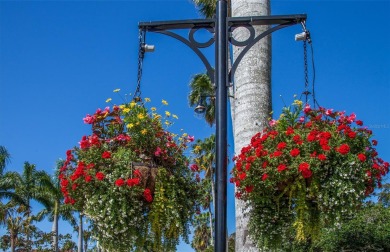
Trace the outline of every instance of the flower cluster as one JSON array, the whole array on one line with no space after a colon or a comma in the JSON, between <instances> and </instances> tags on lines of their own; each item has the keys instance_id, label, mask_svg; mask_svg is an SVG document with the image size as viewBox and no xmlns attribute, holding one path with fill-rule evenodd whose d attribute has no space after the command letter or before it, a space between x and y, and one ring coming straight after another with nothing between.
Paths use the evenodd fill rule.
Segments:
<instances>
[{"instance_id":1,"label":"flower cluster","mask_svg":"<svg viewBox=\"0 0 390 252\"><path fill-rule=\"evenodd\" d=\"M370 140L372 133L369 129L363 126L363 121L357 120L355 114L348 115L344 112L340 112L325 108L313 109L308 105L303 105L301 101L296 100L291 107L284 108L279 120L271 120L267 128L253 136L249 145L243 148L234 159L236 163L231 180L238 189L235 197L245 199L254 208L251 212L252 234L260 241L267 244L280 242L281 237L295 237L297 241L303 241L309 238L314 239L319 226L336 224L342 218L351 214L359 208L365 198L372 193L376 186L381 186L381 178L389 172L389 163L382 160L375 149L377 140Z\"/></svg>"},{"instance_id":2,"label":"flower cluster","mask_svg":"<svg viewBox=\"0 0 390 252\"><path fill-rule=\"evenodd\" d=\"M82 211L91 219L97 232L97 236L102 246L113 251L121 251L144 246L148 242L164 245L160 240L165 240L169 246L176 243L180 235L187 235L187 224L193 214L196 197L192 189L196 183L188 167L188 162L184 154L187 144L193 141L193 137L184 134L180 137L164 129L174 123L169 119L178 117L166 111L164 117L156 113L156 108L147 109L144 105L133 101L121 105L99 109L92 115L88 115L83 119L85 123L92 126L91 135L82 137L79 143L79 147L67 151L65 160L59 175L61 190L67 203ZM169 202L177 208L174 216L163 210L163 206L154 203L163 200L155 196L155 189L167 187L164 181L169 181L169 189L174 192L168 196L164 195L164 201ZM161 230L150 228L156 220L148 216L153 216L156 211L167 223L171 220L169 228L175 235L165 236ZM163 99L162 105L168 105ZM159 246L157 250L165 250Z\"/></svg>"}]
</instances>

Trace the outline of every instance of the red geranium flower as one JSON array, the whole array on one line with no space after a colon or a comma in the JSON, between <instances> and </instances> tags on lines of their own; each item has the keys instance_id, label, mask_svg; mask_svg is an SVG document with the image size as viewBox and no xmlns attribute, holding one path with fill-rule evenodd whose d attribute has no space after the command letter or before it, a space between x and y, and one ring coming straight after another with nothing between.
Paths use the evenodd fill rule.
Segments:
<instances>
[{"instance_id":1,"label":"red geranium flower","mask_svg":"<svg viewBox=\"0 0 390 252\"><path fill-rule=\"evenodd\" d=\"M102 155L102 158L107 159L109 159L111 157L111 153L108 151L104 151Z\"/></svg>"},{"instance_id":2,"label":"red geranium flower","mask_svg":"<svg viewBox=\"0 0 390 252\"><path fill-rule=\"evenodd\" d=\"M287 166L284 164L280 164L277 168L278 172L281 172L285 170L286 168L287 170Z\"/></svg>"},{"instance_id":3,"label":"red geranium flower","mask_svg":"<svg viewBox=\"0 0 390 252\"><path fill-rule=\"evenodd\" d=\"M281 150L285 148L287 145L285 142L281 142L277 145L277 149Z\"/></svg>"},{"instance_id":4,"label":"red geranium flower","mask_svg":"<svg viewBox=\"0 0 390 252\"><path fill-rule=\"evenodd\" d=\"M115 181L115 185L119 187L124 185L125 183L125 181L121 178L120 178Z\"/></svg>"},{"instance_id":5,"label":"red geranium flower","mask_svg":"<svg viewBox=\"0 0 390 252\"><path fill-rule=\"evenodd\" d=\"M365 162L366 160L366 155L362 154L364 153L359 153L361 154L358 154L358 158L361 162Z\"/></svg>"},{"instance_id":6,"label":"red geranium flower","mask_svg":"<svg viewBox=\"0 0 390 252\"><path fill-rule=\"evenodd\" d=\"M290 153L291 156L294 157L298 156L300 154L300 150L296 148L295 148L291 150Z\"/></svg>"},{"instance_id":7,"label":"red geranium flower","mask_svg":"<svg viewBox=\"0 0 390 252\"><path fill-rule=\"evenodd\" d=\"M262 179L264 182L268 177L268 175L267 174L263 174Z\"/></svg>"},{"instance_id":8,"label":"red geranium flower","mask_svg":"<svg viewBox=\"0 0 390 252\"><path fill-rule=\"evenodd\" d=\"M95 176L99 181L103 180L105 177L104 173L100 172L97 172Z\"/></svg>"},{"instance_id":9,"label":"red geranium flower","mask_svg":"<svg viewBox=\"0 0 390 252\"><path fill-rule=\"evenodd\" d=\"M299 170L304 178L310 178L312 175L312 171L308 168L310 168L310 165L308 163L304 162L300 164L298 170L299 168Z\"/></svg>"},{"instance_id":10,"label":"red geranium flower","mask_svg":"<svg viewBox=\"0 0 390 252\"><path fill-rule=\"evenodd\" d=\"M246 186L245 189L247 193L251 193L253 190L254 186L252 185L248 186Z\"/></svg>"},{"instance_id":11,"label":"red geranium flower","mask_svg":"<svg viewBox=\"0 0 390 252\"><path fill-rule=\"evenodd\" d=\"M327 159L327 157L323 154L319 154L318 157L319 160L323 161Z\"/></svg>"},{"instance_id":12,"label":"red geranium flower","mask_svg":"<svg viewBox=\"0 0 390 252\"><path fill-rule=\"evenodd\" d=\"M349 153L350 149L349 145L347 144L342 144L337 150L340 154L345 155Z\"/></svg>"},{"instance_id":13,"label":"red geranium flower","mask_svg":"<svg viewBox=\"0 0 390 252\"><path fill-rule=\"evenodd\" d=\"M144 191L143 196L144 194L144 198L148 203L149 201L149 203L153 201L153 199L150 189L146 188Z\"/></svg>"}]
</instances>

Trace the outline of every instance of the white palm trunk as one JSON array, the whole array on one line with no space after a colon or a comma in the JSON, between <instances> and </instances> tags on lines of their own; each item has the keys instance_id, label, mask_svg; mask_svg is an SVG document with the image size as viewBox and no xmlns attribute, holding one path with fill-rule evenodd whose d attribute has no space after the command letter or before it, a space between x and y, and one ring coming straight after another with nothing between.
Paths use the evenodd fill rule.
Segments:
<instances>
[{"instance_id":1,"label":"white palm trunk","mask_svg":"<svg viewBox=\"0 0 390 252\"><path fill-rule=\"evenodd\" d=\"M80 211L79 216L79 225L78 236L79 234L78 241L78 252L83 252L83 215Z\"/></svg>"},{"instance_id":2,"label":"white palm trunk","mask_svg":"<svg viewBox=\"0 0 390 252\"><path fill-rule=\"evenodd\" d=\"M58 222L59 218L58 213L59 202L57 201L56 200L54 208L55 206L54 212L55 210L54 217L52 228L52 247L54 252L58 252L59 251L58 246Z\"/></svg>"},{"instance_id":3,"label":"white palm trunk","mask_svg":"<svg viewBox=\"0 0 390 252\"><path fill-rule=\"evenodd\" d=\"M232 105L234 138L235 154L239 154L242 147L250 143L251 137L265 126L271 109L271 39L268 35L267 37L261 40L248 51L239 65L235 73L234 83L235 87L234 97L234 102ZM236 242L236 252L249 252L258 251L254 243L248 235L248 218L244 214L248 212L243 201L236 199ZM270 4L269 0L231 0L232 16L259 16L270 15ZM248 33L246 29L241 28L235 30L233 34L234 38L240 41L245 40ZM233 47L233 57L235 60L243 48L237 47ZM267 29L267 26L255 26L256 35Z\"/></svg>"}]
</instances>

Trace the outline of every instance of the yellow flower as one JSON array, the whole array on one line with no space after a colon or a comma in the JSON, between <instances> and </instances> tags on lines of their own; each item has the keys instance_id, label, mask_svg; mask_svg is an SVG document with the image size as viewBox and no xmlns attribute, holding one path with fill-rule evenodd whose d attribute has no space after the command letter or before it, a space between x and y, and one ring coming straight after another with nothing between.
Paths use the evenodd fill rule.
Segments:
<instances>
[{"instance_id":1,"label":"yellow flower","mask_svg":"<svg viewBox=\"0 0 390 252\"><path fill-rule=\"evenodd\" d=\"M130 108L133 108L136 104L133 100L130 104Z\"/></svg>"},{"instance_id":2,"label":"yellow flower","mask_svg":"<svg viewBox=\"0 0 390 252\"><path fill-rule=\"evenodd\" d=\"M181 136L185 137L189 135L187 133L182 133L184 134Z\"/></svg>"},{"instance_id":3,"label":"yellow flower","mask_svg":"<svg viewBox=\"0 0 390 252\"><path fill-rule=\"evenodd\" d=\"M143 129L142 131L141 129L141 134L145 135L147 133L147 129Z\"/></svg>"},{"instance_id":4,"label":"yellow flower","mask_svg":"<svg viewBox=\"0 0 390 252\"><path fill-rule=\"evenodd\" d=\"M164 105L168 105L168 102L166 100L162 100L162 104Z\"/></svg>"},{"instance_id":5,"label":"yellow flower","mask_svg":"<svg viewBox=\"0 0 390 252\"><path fill-rule=\"evenodd\" d=\"M171 123L168 121L163 122L165 123L165 125L169 126Z\"/></svg>"},{"instance_id":6,"label":"yellow flower","mask_svg":"<svg viewBox=\"0 0 390 252\"><path fill-rule=\"evenodd\" d=\"M134 124L132 123L130 123L125 126L129 129L130 129L134 127Z\"/></svg>"},{"instance_id":7,"label":"yellow flower","mask_svg":"<svg viewBox=\"0 0 390 252\"><path fill-rule=\"evenodd\" d=\"M178 119L178 116L174 114L171 116L176 119Z\"/></svg>"},{"instance_id":8,"label":"yellow flower","mask_svg":"<svg viewBox=\"0 0 390 252\"><path fill-rule=\"evenodd\" d=\"M110 98L109 97L106 101L107 104L109 102L113 99Z\"/></svg>"},{"instance_id":9,"label":"yellow flower","mask_svg":"<svg viewBox=\"0 0 390 252\"><path fill-rule=\"evenodd\" d=\"M128 113L130 110L130 108L124 108L121 110L125 113Z\"/></svg>"},{"instance_id":10,"label":"yellow flower","mask_svg":"<svg viewBox=\"0 0 390 252\"><path fill-rule=\"evenodd\" d=\"M160 119L161 117L161 115L157 114L153 114L155 120L156 119Z\"/></svg>"},{"instance_id":11,"label":"yellow flower","mask_svg":"<svg viewBox=\"0 0 390 252\"><path fill-rule=\"evenodd\" d=\"M145 100L144 98L145 102L150 102L152 100L149 98L145 98Z\"/></svg>"},{"instance_id":12,"label":"yellow flower","mask_svg":"<svg viewBox=\"0 0 390 252\"><path fill-rule=\"evenodd\" d=\"M199 153L201 150L202 149L201 146L197 145L194 149L195 154L196 153Z\"/></svg>"},{"instance_id":13,"label":"yellow flower","mask_svg":"<svg viewBox=\"0 0 390 252\"><path fill-rule=\"evenodd\" d=\"M117 89L113 90L113 92L119 92L120 90L121 89Z\"/></svg>"},{"instance_id":14,"label":"yellow flower","mask_svg":"<svg viewBox=\"0 0 390 252\"><path fill-rule=\"evenodd\" d=\"M143 113L139 113L137 116L137 118L141 120L145 118L145 115Z\"/></svg>"},{"instance_id":15,"label":"yellow flower","mask_svg":"<svg viewBox=\"0 0 390 252\"><path fill-rule=\"evenodd\" d=\"M296 105L300 106L304 103L300 100L294 100L293 104Z\"/></svg>"},{"instance_id":16,"label":"yellow flower","mask_svg":"<svg viewBox=\"0 0 390 252\"><path fill-rule=\"evenodd\" d=\"M123 105L119 105L120 110L121 109L124 109L125 107L125 105L121 104Z\"/></svg>"},{"instance_id":17,"label":"yellow flower","mask_svg":"<svg viewBox=\"0 0 390 252\"><path fill-rule=\"evenodd\" d=\"M156 107L151 107L151 111L156 111L157 110Z\"/></svg>"},{"instance_id":18,"label":"yellow flower","mask_svg":"<svg viewBox=\"0 0 390 252\"><path fill-rule=\"evenodd\" d=\"M172 114L168 111L165 111L165 115L168 117Z\"/></svg>"}]
</instances>

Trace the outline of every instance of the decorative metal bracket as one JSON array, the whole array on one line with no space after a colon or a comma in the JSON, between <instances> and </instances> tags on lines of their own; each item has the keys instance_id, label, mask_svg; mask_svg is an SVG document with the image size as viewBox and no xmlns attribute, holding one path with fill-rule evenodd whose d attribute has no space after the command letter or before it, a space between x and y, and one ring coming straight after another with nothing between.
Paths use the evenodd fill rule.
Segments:
<instances>
[{"instance_id":1,"label":"decorative metal bracket","mask_svg":"<svg viewBox=\"0 0 390 252\"><path fill-rule=\"evenodd\" d=\"M215 34L216 19L196 19L194 20L162 21L152 22L140 22L138 25L139 28L145 31L158 33L167 35L180 41L186 45L197 54L205 66L208 76L213 84L215 81L215 72L207 58L200 49L209 47L215 43L214 33ZM244 28L249 31L249 37L242 41L238 41L232 36L229 37L229 42L235 46L244 47L244 48L237 57L228 75L228 82L232 83L236 69L244 56L258 41L277 30L297 24L305 21L307 16L304 14L300 14L296 15L286 15L243 17L233 17L227 18L227 28L230 35L235 29ZM194 38L196 31L204 29L214 35L207 42L199 42ZM267 30L256 36L254 27L252 27L258 25L266 25L271 26ZM172 30L189 29L188 38L183 37L179 34L172 31Z\"/></svg>"}]
</instances>

